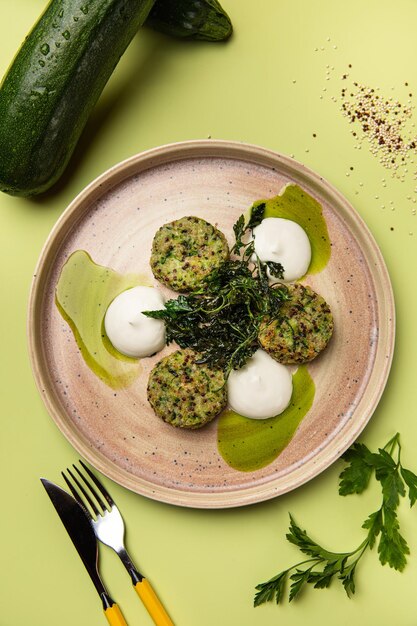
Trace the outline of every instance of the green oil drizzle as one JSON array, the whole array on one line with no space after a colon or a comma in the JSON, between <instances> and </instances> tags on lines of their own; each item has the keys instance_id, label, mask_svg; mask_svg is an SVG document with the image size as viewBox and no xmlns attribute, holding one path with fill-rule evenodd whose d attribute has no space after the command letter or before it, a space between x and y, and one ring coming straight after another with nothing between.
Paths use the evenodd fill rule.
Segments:
<instances>
[{"instance_id":1,"label":"green oil drizzle","mask_svg":"<svg viewBox=\"0 0 417 626\"><path fill-rule=\"evenodd\" d=\"M266 204L265 213L264 217L278 217L292 220L298 223L306 232L311 244L312 254L310 265L307 274L314 274L322 271L327 264L329 260L331 252L330 240L325 220L322 213L322 207L313 197L308 194L300 187L294 184L289 184L285 188L282 194L267 200L260 200L255 202L253 206L255 207L263 202Z\"/></svg>"},{"instance_id":2,"label":"green oil drizzle","mask_svg":"<svg viewBox=\"0 0 417 626\"><path fill-rule=\"evenodd\" d=\"M314 399L315 391L315 386L306 366L300 366L293 376L293 392L290 405L280 415L264 420L258 420L246 418L229 409L221 414L218 423L218 449L225 462L234 469L244 472L258 470L268 465L281 453L291 440L298 426L311 407Z\"/></svg>"},{"instance_id":3,"label":"green oil drizzle","mask_svg":"<svg viewBox=\"0 0 417 626\"><path fill-rule=\"evenodd\" d=\"M125 290L145 283L139 275L122 275L109 268L94 263L88 253L82 250L77 250L68 259L63 267L56 287L55 302L61 314L71 328L80 351L87 365L101 380L114 389L125 387L131 384L139 374L139 361L123 355L113 348L104 331L104 316L109 305L115 297Z\"/></svg>"}]
</instances>

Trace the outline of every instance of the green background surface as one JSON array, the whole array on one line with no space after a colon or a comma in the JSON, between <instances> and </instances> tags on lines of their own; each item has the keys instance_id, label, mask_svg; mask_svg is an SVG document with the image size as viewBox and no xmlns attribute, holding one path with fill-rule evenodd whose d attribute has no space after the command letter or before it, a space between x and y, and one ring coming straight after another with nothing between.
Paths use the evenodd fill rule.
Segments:
<instances>
[{"instance_id":1,"label":"green background surface","mask_svg":"<svg viewBox=\"0 0 417 626\"><path fill-rule=\"evenodd\" d=\"M417 267L417 217L413 213L416 183L411 172L404 182L394 180L364 145L360 151L340 110L341 76L351 63L351 77L405 103L409 91L417 93L416 40L417 3L410 0L351 0L347 2L324 0L223 0L236 30L227 45L178 42L144 29L137 35L107 86L91 118L66 175L53 193L31 200L0 195L1 303L1 406L0 461L1 491L0 535L1 541L0 626L86 626L106 623L95 592L38 479L41 475L60 482L60 470L79 458L48 415L35 387L27 354L26 330L27 300L34 267L46 237L63 210L84 186L112 165L140 151L169 142L206 137L247 141L296 157L335 185L350 201L368 225L382 251L392 279L397 309L397 339L392 371L382 400L360 439L373 448L383 445L397 430L402 433L404 464L417 471L416 379L414 361L417 343L415 271ZM298 551L285 540L289 512L315 537L336 550L350 550L363 540L362 520L379 506L379 491L374 487L361 496L340 497L337 492L338 475L343 465L340 460L318 477L292 493L251 507L220 511L189 510L150 501L104 479L121 508L128 525L128 545L135 560L153 582L177 626L255 626L317 624L369 624L409 626L417 623L417 509L410 510L405 500L400 510L401 524L412 553L403 574L380 565L375 551L366 555L358 571L356 596L350 601L338 584L320 592L310 588L292 605L252 607L254 586L298 560ZM46 4L43 0L0 0L0 75L6 70L20 42ZM123 610L130 626L152 624L114 553L101 550L102 575Z\"/></svg>"}]
</instances>

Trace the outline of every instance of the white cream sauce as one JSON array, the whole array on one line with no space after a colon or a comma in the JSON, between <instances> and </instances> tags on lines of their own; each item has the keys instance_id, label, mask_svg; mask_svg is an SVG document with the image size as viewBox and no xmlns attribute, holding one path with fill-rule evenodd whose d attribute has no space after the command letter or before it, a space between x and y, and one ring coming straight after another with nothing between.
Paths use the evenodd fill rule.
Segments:
<instances>
[{"instance_id":1,"label":"white cream sauce","mask_svg":"<svg viewBox=\"0 0 417 626\"><path fill-rule=\"evenodd\" d=\"M311 260L311 245L305 230L297 223L291 220L280 218L273 217L263 219L260 225L254 228L253 232L255 244L255 251L261 262L271 261L281 263L284 269L284 281L288 282L297 280L306 274ZM270 275L269 270L268 273L271 282L277 282L280 280Z\"/></svg>"},{"instance_id":2,"label":"white cream sauce","mask_svg":"<svg viewBox=\"0 0 417 626\"><path fill-rule=\"evenodd\" d=\"M234 411L246 417L256 419L263 419L275 416L283 412L290 402L292 394L292 376L289 368L277 362L264 351L259 348L242 369L231 371L228 380L228 398L229 404Z\"/></svg>"},{"instance_id":3,"label":"white cream sauce","mask_svg":"<svg viewBox=\"0 0 417 626\"><path fill-rule=\"evenodd\" d=\"M138 358L150 356L163 348L165 344L165 326L163 321L150 318L144 315L142 311L163 309L164 305L164 298L155 288L142 286L138 286L124 291L113 300L107 310L104 322L106 334L114 347L123 354L131 357Z\"/></svg>"}]
</instances>

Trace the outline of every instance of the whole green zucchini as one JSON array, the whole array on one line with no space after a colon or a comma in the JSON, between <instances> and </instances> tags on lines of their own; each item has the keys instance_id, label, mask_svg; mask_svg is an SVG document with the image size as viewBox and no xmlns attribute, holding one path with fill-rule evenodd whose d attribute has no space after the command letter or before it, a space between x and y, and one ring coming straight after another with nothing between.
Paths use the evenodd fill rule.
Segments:
<instances>
[{"instance_id":1,"label":"whole green zucchini","mask_svg":"<svg viewBox=\"0 0 417 626\"><path fill-rule=\"evenodd\" d=\"M51 187L64 170L92 109L121 56L153 6L155 0L52 0L21 47L0 87L0 190L15 195L35 195Z\"/></svg>"},{"instance_id":2,"label":"whole green zucchini","mask_svg":"<svg viewBox=\"0 0 417 626\"><path fill-rule=\"evenodd\" d=\"M156 0L147 19L146 24L167 34L182 38L198 39L212 41L219 41L227 39L233 32L231 20L217 0Z\"/></svg>"}]
</instances>

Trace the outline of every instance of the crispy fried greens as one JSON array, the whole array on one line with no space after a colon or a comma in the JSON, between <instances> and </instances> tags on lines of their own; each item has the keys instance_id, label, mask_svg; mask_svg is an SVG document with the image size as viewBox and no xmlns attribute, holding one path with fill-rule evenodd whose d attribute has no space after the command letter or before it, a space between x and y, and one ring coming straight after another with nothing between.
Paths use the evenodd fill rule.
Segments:
<instances>
[{"instance_id":1,"label":"crispy fried greens","mask_svg":"<svg viewBox=\"0 0 417 626\"><path fill-rule=\"evenodd\" d=\"M150 317L163 320L166 327L167 343L174 341L182 348L191 348L201 355L198 362L222 369L227 377L232 370L241 368L259 347L258 334L260 323L266 316L273 317L277 315L282 302L288 298L288 289L282 284L269 285L267 269L276 277L282 278L284 268L278 263L261 263L254 250L253 230L263 219L266 204L261 203L253 207L249 221L246 223L243 215L239 217L233 228L235 236L235 243L231 251L233 257L211 272L202 282L199 288L186 295L181 295L175 299L168 300L162 310L144 312Z\"/></svg>"}]
</instances>

